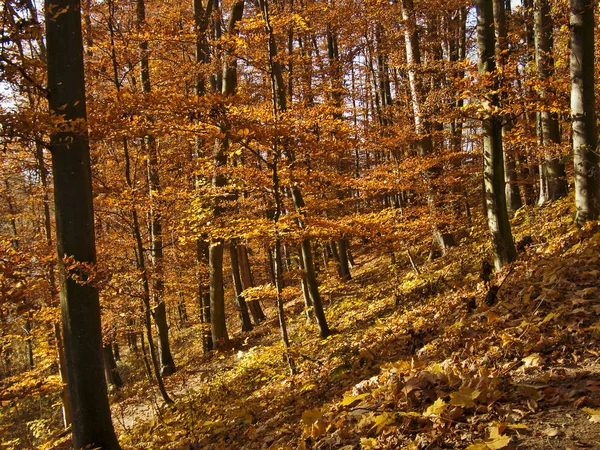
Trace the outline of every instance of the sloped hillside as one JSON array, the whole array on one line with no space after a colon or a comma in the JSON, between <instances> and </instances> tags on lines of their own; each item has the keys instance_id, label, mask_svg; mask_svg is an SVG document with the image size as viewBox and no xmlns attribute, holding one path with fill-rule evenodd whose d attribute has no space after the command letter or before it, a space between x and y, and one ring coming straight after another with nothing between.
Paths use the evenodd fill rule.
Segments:
<instances>
[{"instance_id":1,"label":"sloped hillside","mask_svg":"<svg viewBox=\"0 0 600 450\"><path fill-rule=\"evenodd\" d=\"M519 448L597 448L600 437L600 346L600 293L597 286L600 263L600 229L596 222L578 230L572 223L567 200L543 209L523 209L514 217L515 235L522 241L520 259L489 282L500 288L494 297L478 273L489 252L481 223L465 233L458 246L433 262L417 257L419 275L401 254L391 261L359 250L352 282L322 286L328 298L326 313L335 333L326 340L315 339L314 324L307 323L298 291L286 304L292 342L291 354L300 372L292 377L283 356L275 317L246 335L237 334L233 350L202 356L196 327L180 332L176 345L181 367L167 382L178 402L173 410L150 398L145 380L114 398L113 414L119 429L121 443L128 448L251 448L347 448L459 448L482 449Z\"/></svg>"}]
</instances>

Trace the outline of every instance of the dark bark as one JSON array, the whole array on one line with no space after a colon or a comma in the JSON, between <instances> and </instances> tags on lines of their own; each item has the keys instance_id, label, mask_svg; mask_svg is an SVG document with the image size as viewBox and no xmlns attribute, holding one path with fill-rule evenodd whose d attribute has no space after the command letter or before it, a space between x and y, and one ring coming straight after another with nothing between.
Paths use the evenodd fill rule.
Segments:
<instances>
[{"instance_id":1,"label":"dark bark","mask_svg":"<svg viewBox=\"0 0 600 450\"><path fill-rule=\"evenodd\" d=\"M148 174L148 185L150 212L151 260L153 268L152 285L152 295L156 311L165 309L163 298L164 294L162 215L160 201L161 189L158 160L159 160L158 147L155 136L148 132L144 139L144 144L148 154L147 164ZM160 354L161 373L170 374L176 370L172 354L170 350L167 321L162 319L160 313L153 314L158 331ZM147 94L151 93L151 86L149 60L149 48L147 40L142 40L139 45L140 53L140 80L143 93ZM136 25L138 30L142 30L146 23L145 0L136 0ZM153 123L153 119L150 115L147 119L149 123Z\"/></svg>"},{"instance_id":2,"label":"dark bark","mask_svg":"<svg viewBox=\"0 0 600 450\"><path fill-rule=\"evenodd\" d=\"M231 242L229 247L233 282L234 288L234 292L238 304L241 324L241 328L243 332L251 331L253 327L250 318L248 306L242 294L243 290L239 268L237 246L235 242Z\"/></svg>"},{"instance_id":3,"label":"dark bark","mask_svg":"<svg viewBox=\"0 0 600 450\"><path fill-rule=\"evenodd\" d=\"M112 346L110 343L103 346L103 352L104 368L106 380L109 386L111 386L115 389L119 389L122 387L123 383L117 368L115 357Z\"/></svg>"},{"instance_id":4,"label":"dark bark","mask_svg":"<svg viewBox=\"0 0 600 450\"><path fill-rule=\"evenodd\" d=\"M508 41L508 29L506 17L505 0L493 0L493 12L494 16L496 41L495 45L496 51L496 59L498 67L504 72L509 52ZM515 155L510 154L504 148L504 170L506 185L505 192L508 214L514 214L523 204L518 184ZM502 138L510 131L513 126L513 118L509 113L503 116L502 133ZM501 102L506 104L506 95L503 95ZM504 77L502 81L504 84Z\"/></svg>"},{"instance_id":5,"label":"dark bark","mask_svg":"<svg viewBox=\"0 0 600 450\"><path fill-rule=\"evenodd\" d=\"M211 323L211 329L213 349L223 348L229 344L229 340L226 327L224 290L223 285L223 244L221 240L217 239L212 241L209 250L210 305ZM215 170L211 183L212 188L218 191L228 183L221 171L227 164L227 151L229 147L229 139L227 135L229 131L226 118L221 118L222 122L219 126L220 132L224 137L216 139L213 158ZM236 59L230 55L225 55L225 60L223 64L223 75L219 82L224 96L234 95L237 86ZM242 19L244 4L242 0L233 4L226 32L230 35L237 35L237 23ZM215 217L221 215L222 211L220 193L217 192L214 202Z\"/></svg>"},{"instance_id":6,"label":"dark bark","mask_svg":"<svg viewBox=\"0 0 600 450\"><path fill-rule=\"evenodd\" d=\"M67 126L60 130L53 131L50 137L54 186L57 247L61 291L60 296L68 386L73 414L72 420L73 446L78 449L88 446L111 450L120 448L112 424L103 369L100 311L98 292L89 269L96 264L96 255L89 146L88 142L80 7L79 2L63 0L45 0L48 86L48 100L51 113L62 118Z\"/></svg>"},{"instance_id":7,"label":"dark bark","mask_svg":"<svg viewBox=\"0 0 600 450\"><path fill-rule=\"evenodd\" d=\"M539 111L540 140L545 149L545 159L540 168L540 192L538 204L543 204L548 201L554 201L567 195L568 189L565 166L560 157L552 146L561 143L558 114L547 110ZM554 75L553 41L553 21L548 0L536 0L534 13L535 31L535 57L538 77L542 81L546 81ZM541 96L544 100L551 92L542 89Z\"/></svg>"},{"instance_id":8,"label":"dark bark","mask_svg":"<svg viewBox=\"0 0 600 450\"><path fill-rule=\"evenodd\" d=\"M254 287L254 283L249 261L248 250L246 246L241 244L237 244L238 260L243 290ZM255 325L266 319L259 301L257 300L254 300L247 302L250 312L254 321Z\"/></svg>"},{"instance_id":9,"label":"dark bark","mask_svg":"<svg viewBox=\"0 0 600 450\"><path fill-rule=\"evenodd\" d=\"M492 247L496 269L500 270L504 265L513 261L516 257L516 250L514 244L506 205L505 188L504 163L502 143L502 117L492 111L499 106L498 90L498 82L495 78L491 83L492 92L486 95L486 101L490 103L491 110L484 112L482 121L483 135L484 169L484 178L485 200L488 224L492 239ZM479 72L482 77L496 77L494 24L492 0L477 0L477 39L479 55Z\"/></svg>"},{"instance_id":10,"label":"dark bark","mask_svg":"<svg viewBox=\"0 0 600 450\"><path fill-rule=\"evenodd\" d=\"M281 66L277 59L277 50L275 38L270 23L268 5L267 0L260 0L259 2L265 24L268 37L268 52L272 91L274 116L287 110L286 95ZM331 334L326 319L323 309L322 302L318 289L318 285L314 268L310 239L304 238L301 245L301 255L304 264L307 284L309 293L313 304L313 310L319 329L321 337L325 338ZM290 188L292 200L295 210L303 216L305 204L300 190L297 184L293 183ZM283 150L290 161L294 161L295 159L293 150L286 145ZM300 228L304 228L304 217L299 217L298 224Z\"/></svg>"},{"instance_id":11,"label":"dark bark","mask_svg":"<svg viewBox=\"0 0 600 450\"><path fill-rule=\"evenodd\" d=\"M223 244L220 242L213 242L210 247L209 251L210 303L210 321L212 340L212 346L213 350L224 348L229 344L229 338L227 333L225 311L223 280Z\"/></svg>"},{"instance_id":12,"label":"dark bark","mask_svg":"<svg viewBox=\"0 0 600 450\"><path fill-rule=\"evenodd\" d=\"M161 300L152 310L152 315L158 331L158 338L160 361L161 365L160 370L162 376L168 376L175 372L175 365L173 361L170 348L168 332L169 328L167 320L166 307L165 303Z\"/></svg>"}]
</instances>

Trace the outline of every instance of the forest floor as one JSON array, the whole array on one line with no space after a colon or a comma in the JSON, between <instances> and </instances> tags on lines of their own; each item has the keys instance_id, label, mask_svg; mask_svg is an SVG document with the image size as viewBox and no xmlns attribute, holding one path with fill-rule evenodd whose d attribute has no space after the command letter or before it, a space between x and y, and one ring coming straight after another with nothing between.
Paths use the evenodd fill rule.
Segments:
<instances>
[{"instance_id":1,"label":"forest floor","mask_svg":"<svg viewBox=\"0 0 600 450\"><path fill-rule=\"evenodd\" d=\"M529 235L533 242L520 252L518 260L491 281L500 288L496 298L487 298L489 288L478 278L483 259L489 259L490 251L482 223L458 235L458 245L433 262L426 261L426 249L413 249L421 273L414 272L404 254L392 265L389 256L374 256L376 252L357 248L352 280L343 283L330 275L322 286L328 320L333 333L328 339L320 340L315 324L307 322L299 291L289 288L285 307L297 375L291 375L284 357L274 305L264 304L269 319L247 334L234 330L232 350L202 355L200 324L173 331L173 345L178 371L166 380L167 389L176 400L174 409L165 406L147 380L136 379L135 358L125 355L119 365L127 386L112 396L113 416L123 448L182 449L433 449L450 448L487 449L600 449L600 228L597 222L579 230L572 224L570 204L566 201L542 208L523 208L512 221L516 242Z\"/></svg>"}]
</instances>

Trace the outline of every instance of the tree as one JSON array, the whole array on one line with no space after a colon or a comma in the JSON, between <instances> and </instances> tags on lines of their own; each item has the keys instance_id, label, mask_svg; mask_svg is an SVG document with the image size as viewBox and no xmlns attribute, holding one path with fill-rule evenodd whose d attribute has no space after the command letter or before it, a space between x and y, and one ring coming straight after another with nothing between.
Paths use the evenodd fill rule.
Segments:
<instances>
[{"instance_id":1,"label":"tree","mask_svg":"<svg viewBox=\"0 0 600 450\"><path fill-rule=\"evenodd\" d=\"M73 444L75 448L92 447L111 450L120 448L112 424L103 369L100 311L95 265L96 257L89 146L87 128L80 4L75 0L47 0L45 4L48 84L48 98L50 110L58 124L52 132L50 139L55 196L55 210L61 306L68 386L73 414L72 418Z\"/></svg>"},{"instance_id":2,"label":"tree","mask_svg":"<svg viewBox=\"0 0 600 450\"><path fill-rule=\"evenodd\" d=\"M556 147L561 141L558 117L558 113L547 110L539 111L540 135L540 140L545 149L545 156L544 161L540 168L540 186L539 205L543 204L547 201L554 201L567 195L568 185L565 170L565 165L557 151ZM547 82L554 76L553 37L553 22L549 4L547 0L536 0L534 12L535 36L535 55L537 74L541 83ZM553 94L550 90L542 85L541 90L542 101Z\"/></svg>"},{"instance_id":3,"label":"tree","mask_svg":"<svg viewBox=\"0 0 600 450\"><path fill-rule=\"evenodd\" d=\"M580 226L588 221L597 219L600 211L600 176L598 164L600 160L597 153L597 135L595 109L594 65L594 50L595 46L594 37L594 8L595 2L591 0L570 0L570 50L571 110L573 137L573 145L575 176L575 191L576 223Z\"/></svg>"},{"instance_id":4,"label":"tree","mask_svg":"<svg viewBox=\"0 0 600 450\"><path fill-rule=\"evenodd\" d=\"M505 0L493 0L493 8L496 43L496 57L497 65L504 75L505 75L509 49L508 42L508 33L507 14ZM519 188L517 184L517 174L515 156L507 153L506 148L504 148L504 169L506 180L506 185L505 192L508 210L511 215L522 206L522 201ZM511 114L506 114L503 119L502 132L503 139L511 129L513 124L514 119ZM502 77L503 85L508 83L507 77Z\"/></svg>"},{"instance_id":5,"label":"tree","mask_svg":"<svg viewBox=\"0 0 600 450\"><path fill-rule=\"evenodd\" d=\"M150 224L152 251L151 261L154 268L152 292L156 306L153 310L152 314L158 329L158 337L161 368L161 375L167 376L175 372L176 368L170 348L166 310L166 306L164 302L163 233L162 214L160 202L161 188L158 163L158 145L154 134L148 133L145 138L144 146L148 153L147 165L148 175L148 185L151 223ZM145 38L140 43L140 80L143 94L150 94L151 88L148 42ZM146 20L145 5L144 0L136 0L136 24L139 32L143 32ZM148 122L152 124L152 118L148 117Z\"/></svg>"},{"instance_id":6,"label":"tree","mask_svg":"<svg viewBox=\"0 0 600 450\"><path fill-rule=\"evenodd\" d=\"M477 10L477 44L479 56L478 70L482 81L492 91L486 94L482 107L483 150L484 156L484 184L488 226L491 234L495 266L498 271L506 264L512 262L516 257L516 250L514 244L506 205L505 184L502 139L502 117L494 110L499 108L498 87L495 58L495 43L493 9L493 0L478 0L476 4Z\"/></svg>"}]
</instances>

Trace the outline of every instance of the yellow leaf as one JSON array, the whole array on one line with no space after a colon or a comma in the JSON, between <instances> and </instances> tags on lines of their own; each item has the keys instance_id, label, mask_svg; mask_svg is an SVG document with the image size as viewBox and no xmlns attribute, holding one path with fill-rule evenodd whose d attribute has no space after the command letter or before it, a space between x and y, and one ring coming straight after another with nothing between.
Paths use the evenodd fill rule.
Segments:
<instances>
[{"instance_id":1,"label":"yellow leaf","mask_svg":"<svg viewBox=\"0 0 600 450\"><path fill-rule=\"evenodd\" d=\"M384 427L391 424L395 423L393 416L386 412L385 412L380 415L374 417L374 424L371 428L371 431L374 427L376 429L376 433L379 434Z\"/></svg>"},{"instance_id":2,"label":"yellow leaf","mask_svg":"<svg viewBox=\"0 0 600 450\"><path fill-rule=\"evenodd\" d=\"M364 449L370 449L374 448L377 443L376 439L370 438L361 438L360 442L361 444L361 448Z\"/></svg>"},{"instance_id":3,"label":"yellow leaf","mask_svg":"<svg viewBox=\"0 0 600 450\"><path fill-rule=\"evenodd\" d=\"M600 320L599 320L594 323L594 324L589 327L586 328L587 331L600 331Z\"/></svg>"},{"instance_id":4,"label":"yellow leaf","mask_svg":"<svg viewBox=\"0 0 600 450\"><path fill-rule=\"evenodd\" d=\"M421 417L422 415L416 412L399 412L398 414L404 417Z\"/></svg>"},{"instance_id":5,"label":"yellow leaf","mask_svg":"<svg viewBox=\"0 0 600 450\"><path fill-rule=\"evenodd\" d=\"M560 316L558 315L560 314L552 312L546 315L546 317L537 325L542 325L551 320Z\"/></svg>"},{"instance_id":6,"label":"yellow leaf","mask_svg":"<svg viewBox=\"0 0 600 450\"><path fill-rule=\"evenodd\" d=\"M480 391L466 386L463 386L456 392L450 394L451 397L450 404L454 406L469 407L474 407L475 405L474 400L480 395Z\"/></svg>"},{"instance_id":7,"label":"yellow leaf","mask_svg":"<svg viewBox=\"0 0 600 450\"><path fill-rule=\"evenodd\" d=\"M600 423L600 409L595 409L589 408L585 407L587 408L582 408L582 410L590 415L590 419L589 417L590 422L599 423Z\"/></svg>"},{"instance_id":8,"label":"yellow leaf","mask_svg":"<svg viewBox=\"0 0 600 450\"><path fill-rule=\"evenodd\" d=\"M318 419L322 417L322 412L318 409L311 409L313 410L308 410L302 413L302 421L307 425L311 425L315 423Z\"/></svg>"},{"instance_id":9,"label":"yellow leaf","mask_svg":"<svg viewBox=\"0 0 600 450\"><path fill-rule=\"evenodd\" d=\"M497 426L491 428L489 440L485 441L485 443L490 449L494 450L503 448L509 445L510 441L510 437L505 435L501 435Z\"/></svg>"},{"instance_id":10,"label":"yellow leaf","mask_svg":"<svg viewBox=\"0 0 600 450\"><path fill-rule=\"evenodd\" d=\"M489 450L489 447L484 443L475 443L477 444L472 444L465 449L467 450Z\"/></svg>"},{"instance_id":11,"label":"yellow leaf","mask_svg":"<svg viewBox=\"0 0 600 450\"><path fill-rule=\"evenodd\" d=\"M426 416L437 416L441 415L446 409L447 405L442 398L438 398L432 405L428 407L424 414Z\"/></svg>"},{"instance_id":12,"label":"yellow leaf","mask_svg":"<svg viewBox=\"0 0 600 450\"><path fill-rule=\"evenodd\" d=\"M353 396L344 397L344 398L340 403L341 406L348 406L365 398L371 395L369 394L371 393L364 393L359 395Z\"/></svg>"}]
</instances>

